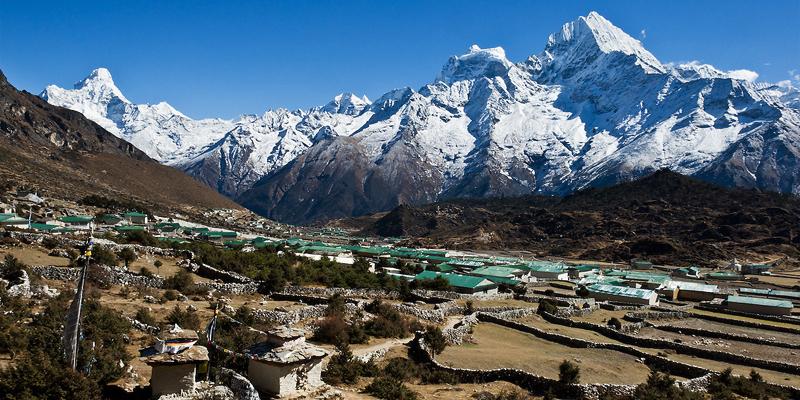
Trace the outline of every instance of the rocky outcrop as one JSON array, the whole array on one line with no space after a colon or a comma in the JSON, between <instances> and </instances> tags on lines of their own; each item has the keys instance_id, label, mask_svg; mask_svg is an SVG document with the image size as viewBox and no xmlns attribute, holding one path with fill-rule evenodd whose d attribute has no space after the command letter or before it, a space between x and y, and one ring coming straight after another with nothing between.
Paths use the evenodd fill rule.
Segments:
<instances>
[{"instance_id":1,"label":"rocky outcrop","mask_svg":"<svg viewBox=\"0 0 800 400\"><path fill-rule=\"evenodd\" d=\"M258 392L248 379L232 370L227 368L220 368L220 369L217 375L217 380L226 386L230 388L233 393L235 400L260 400Z\"/></svg>"}]
</instances>

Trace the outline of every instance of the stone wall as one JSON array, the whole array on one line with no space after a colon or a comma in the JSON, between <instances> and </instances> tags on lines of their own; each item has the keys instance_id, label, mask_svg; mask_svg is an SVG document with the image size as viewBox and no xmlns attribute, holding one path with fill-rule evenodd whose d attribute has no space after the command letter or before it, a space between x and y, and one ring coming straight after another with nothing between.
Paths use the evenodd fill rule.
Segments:
<instances>
[{"instance_id":1,"label":"stone wall","mask_svg":"<svg viewBox=\"0 0 800 400\"><path fill-rule=\"evenodd\" d=\"M581 321L577 321L556 316L551 314L543 313L543 318L549 322L557 324L595 331L606 336L624 343L642 347L669 349L674 350L680 353L725 362L729 362L748 366L768 369L795 374L800 374L800 366L771 360L765 360L737 354L728 353L723 351L699 348L667 340L634 336L614 329L607 326Z\"/></svg>"},{"instance_id":2,"label":"stone wall","mask_svg":"<svg viewBox=\"0 0 800 400\"><path fill-rule=\"evenodd\" d=\"M757 344L796 349L800 349L800 343L790 343L758 337L754 337L738 334L733 334L725 332L707 330L684 327L680 327L668 325L654 325L654 328L670 332L695 336L721 339L732 340Z\"/></svg>"},{"instance_id":3,"label":"stone wall","mask_svg":"<svg viewBox=\"0 0 800 400\"><path fill-rule=\"evenodd\" d=\"M182 266L202 277L214 280L219 280L225 283L238 283L242 284L253 283L252 279L231 271L226 271L215 268L207 264L201 263L195 263L187 260L178 264Z\"/></svg>"}]
</instances>

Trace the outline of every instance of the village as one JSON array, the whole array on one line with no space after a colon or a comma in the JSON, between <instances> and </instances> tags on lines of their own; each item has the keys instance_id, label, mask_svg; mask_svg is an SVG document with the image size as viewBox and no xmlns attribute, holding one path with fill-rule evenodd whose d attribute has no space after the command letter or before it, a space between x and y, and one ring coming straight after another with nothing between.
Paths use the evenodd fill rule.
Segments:
<instances>
[{"instance_id":1,"label":"village","mask_svg":"<svg viewBox=\"0 0 800 400\"><path fill-rule=\"evenodd\" d=\"M91 264L86 277L93 299L130 324L117 376L105 382L104 395L113 398L218 398L222 399L295 398L527 398L537 396L567 398L629 398L649 384L653 375L672 379L679 391L700 392L719 384L721 376L740 386L745 382L779 398L796 398L800 391L800 271L775 260L720 260L715 267L687 265L657 265L641 258L625 263L535 257L527 254L406 247L402 238L357 237L340 228L287 226L255 217L239 218L234 210L209 210L202 222L180 214L160 215L123 205L97 206L43 198L34 193L19 191L0 197L0 254L3 258L4 295L28 300L36 310L58 297L73 298L83 262ZM0 349L0 369L15 365L14 351ZM94 250L90 257L80 256L91 236ZM412 371L396 377L397 368ZM581 371L570 376L570 367Z\"/></svg>"}]
</instances>

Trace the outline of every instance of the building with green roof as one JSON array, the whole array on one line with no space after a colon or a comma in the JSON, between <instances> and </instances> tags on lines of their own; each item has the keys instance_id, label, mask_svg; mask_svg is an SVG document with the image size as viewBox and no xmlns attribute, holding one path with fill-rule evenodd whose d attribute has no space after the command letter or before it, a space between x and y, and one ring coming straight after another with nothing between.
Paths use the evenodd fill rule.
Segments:
<instances>
[{"instance_id":1,"label":"building with green roof","mask_svg":"<svg viewBox=\"0 0 800 400\"><path fill-rule=\"evenodd\" d=\"M718 297L723 297L717 285L707 284L701 282L691 281L670 280L657 290L659 293L669 299L674 300L703 301L707 301L712 300Z\"/></svg>"},{"instance_id":2,"label":"building with green roof","mask_svg":"<svg viewBox=\"0 0 800 400\"><path fill-rule=\"evenodd\" d=\"M65 224L65 226L75 229L80 229L84 230L93 228L93 223L94 217L90 216L82 215L74 215L72 216L65 216L58 218L59 221Z\"/></svg>"},{"instance_id":3,"label":"building with green roof","mask_svg":"<svg viewBox=\"0 0 800 400\"><path fill-rule=\"evenodd\" d=\"M800 291L793 291L773 289L745 288L739 288L738 290L740 294L744 294L757 296L772 297L782 298L789 299L793 301L800 301Z\"/></svg>"},{"instance_id":4,"label":"building with green roof","mask_svg":"<svg viewBox=\"0 0 800 400\"><path fill-rule=\"evenodd\" d=\"M723 272L714 272L706 274L706 279L731 281L732 280L742 280L742 275L736 273L721 271Z\"/></svg>"},{"instance_id":5,"label":"building with green roof","mask_svg":"<svg viewBox=\"0 0 800 400\"><path fill-rule=\"evenodd\" d=\"M181 227L180 223L174 222L159 222L155 224L154 223L153 228L156 230L160 232L164 232L169 233L174 232L180 229Z\"/></svg>"},{"instance_id":6,"label":"building with green roof","mask_svg":"<svg viewBox=\"0 0 800 400\"><path fill-rule=\"evenodd\" d=\"M31 223L29 227L32 231L33 230L41 232L51 232L55 229L60 228L58 227L60 226L43 223Z\"/></svg>"},{"instance_id":7,"label":"building with green roof","mask_svg":"<svg viewBox=\"0 0 800 400\"><path fill-rule=\"evenodd\" d=\"M472 276L449 273L443 273L426 270L416 275L414 280L431 280L440 277L446 279L455 292L469 294L493 294L497 293L497 284L485 278L481 277Z\"/></svg>"},{"instance_id":8,"label":"building with green roof","mask_svg":"<svg viewBox=\"0 0 800 400\"><path fill-rule=\"evenodd\" d=\"M114 230L120 233L137 232L141 232L145 231L145 227L140 225L122 225L120 226L116 226L115 225Z\"/></svg>"},{"instance_id":9,"label":"building with green roof","mask_svg":"<svg viewBox=\"0 0 800 400\"><path fill-rule=\"evenodd\" d=\"M123 214L123 217L131 224L140 224L140 225L148 223L148 216L147 214L135 211L130 211Z\"/></svg>"},{"instance_id":10,"label":"building with green roof","mask_svg":"<svg viewBox=\"0 0 800 400\"><path fill-rule=\"evenodd\" d=\"M589 296L598 301L605 301L631 304L646 305L658 305L658 294L652 290L603 284L595 284L586 287L589 292Z\"/></svg>"},{"instance_id":11,"label":"building with green roof","mask_svg":"<svg viewBox=\"0 0 800 400\"><path fill-rule=\"evenodd\" d=\"M755 314L770 315L791 315L793 308L793 302L786 300L771 299L758 297L752 297L733 295L729 295L724 303L728 310Z\"/></svg>"},{"instance_id":12,"label":"building with green roof","mask_svg":"<svg viewBox=\"0 0 800 400\"><path fill-rule=\"evenodd\" d=\"M564 264L544 261L532 261L525 264L511 265L513 267L529 271L530 275L538 280L566 280L570 277Z\"/></svg>"},{"instance_id":13,"label":"building with green roof","mask_svg":"<svg viewBox=\"0 0 800 400\"><path fill-rule=\"evenodd\" d=\"M487 266L485 267L477 268L469 272L470 275L486 278L496 283L501 283L511 285L516 285L521 283L530 281L531 276L529 272L521 269L513 268L502 266Z\"/></svg>"},{"instance_id":14,"label":"building with green roof","mask_svg":"<svg viewBox=\"0 0 800 400\"><path fill-rule=\"evenodd\" d=\"M206 231L200 233L200 237L202 240L213 241L218 241L216 242L227 240L234 239L238 236L238 232L228 231Z\"/></svg>"}]
</instances>

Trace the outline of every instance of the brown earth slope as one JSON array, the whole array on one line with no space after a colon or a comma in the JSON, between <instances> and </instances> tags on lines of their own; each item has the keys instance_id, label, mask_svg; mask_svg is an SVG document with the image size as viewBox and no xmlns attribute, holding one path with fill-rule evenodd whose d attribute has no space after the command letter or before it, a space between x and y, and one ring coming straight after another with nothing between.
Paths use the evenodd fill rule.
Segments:
<instances>
[{"instance_id":1,"label":"brown earth slope","mask_svg":"<svg viewBox=\"0 0 800 400\"><path fill-rule=\"evenodd\" d=\"M205 208L241 208L233 202L178 170L160 164L129 143L113 135L77 112L54 106L31 94L14 88L0 71L0 180L34 188L46 196L75 200L91 194L134 201L148 205L154 210L180 209L186 211Z\"/></svg>"},{"instance_id":2,"label":"brown earth slope","mask_svg":"<svg viewBox=\"0 0 800 400\"><path fill-rule=\"evenodd\" d=\"M722 188L668 171L659 171L640 180L605 188L584 190L564 198L531 196L515 198L479 200L455 200L414 207L401 206L373 221L365 218L354 220L352 224L362 224L364 234L413 237L412 244L441 245L453 248L527 250L546 255L616 261L625 261L635 257L645 257L658 262L671 264L694 263L709 266L713 261L727 260L735 256L761 260L782 256L796 260L800 255L800 199L792 196L754 190Z\"/></svg>"}]
</instances>

